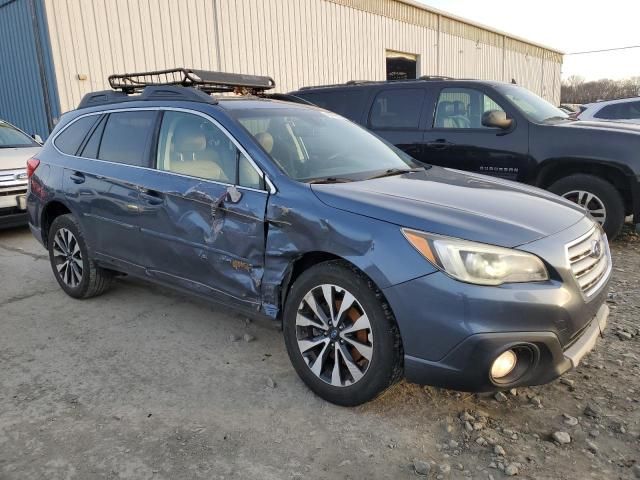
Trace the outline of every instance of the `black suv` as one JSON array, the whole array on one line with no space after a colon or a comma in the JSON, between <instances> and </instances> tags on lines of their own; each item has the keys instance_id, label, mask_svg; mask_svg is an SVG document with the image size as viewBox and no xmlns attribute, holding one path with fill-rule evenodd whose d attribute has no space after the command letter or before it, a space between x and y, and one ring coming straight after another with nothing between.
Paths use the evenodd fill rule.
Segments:
<instances>
[{"instance_id":1,"label":"black suv","mask_svg":"<svg viewBox=\"0 0 640 480\"><path fill-rule=\"evenodd\" d=\"M617 123L575 121L562 111L523 87L502 82L425 77L417 80L384 82L352 81L344 84L302 88L291 95L340 114L366 127L422 162L501 177L545 188L585 207L596 221L601 223L611 239L618 234L627 215L633 215L635 224L640 223L640 126Z\"/></svg>"}]
</instances>

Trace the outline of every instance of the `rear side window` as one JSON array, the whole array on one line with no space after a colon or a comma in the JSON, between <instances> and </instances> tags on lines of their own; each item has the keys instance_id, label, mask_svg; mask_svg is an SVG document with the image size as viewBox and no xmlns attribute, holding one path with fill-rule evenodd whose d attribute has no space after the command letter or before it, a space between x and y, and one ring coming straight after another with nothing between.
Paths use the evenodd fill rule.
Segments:
<instances>
[{"instance_id":1,"label":"rear side window","mask_svg":"<svg viewBox=\"0 0 640 480\"><path fill-rule=\"evenodd\" d=\"M374 129L418 129L425 93L424 89L394 89L380 92L374 100L369 119L370 127Z\"/></svg>"},{"instance_id":2,"label":"rear side window","mask_svg":"<svg viewBox=\"0 0 640 480\"><path fill-rule=\"evenodd\" d=\"M102 136L106 122L107 116L104 116L99 122L97 126L93 130L82 149L80 156L94 159L98 157L98 153Z\"/></svg>"},{"instance_id":3,"label":"rear side window","mask_svg":"<svg viewBox=\"0 0 640 480\"><path fill-rule=\"evenodd\" d=\"M297 92L296 96L308 101L322 108L326 109L350 119L354 121L359 121L361 117L366 91L363 89L351 89L347 90L340 90L321 92Z\"/></svg>"},{"instance_id":4,"label":"rear side window","mask_svg":"<svg viewBox=\"0 0 640 480\"><path fill-rule=\"evenodd\" d=\"M626 103L613 104L604 107L594 115L595 118L608 119L636 119L640 118L640 102L624 102Z\"/></svg>"},{"instance_id":5,"label":"rear side window","mask_svg":"<svg viewBox=\"0 0 640 480\"><path fill-rule=\"evenodd\" d=\"M153 111L129 111L123 112L111 113L107 119L99 148L98 159L136 166L149 166L147 149L156 118L157 112Z\"/></svg>"},{"instance_id":6,"label":"rear side window","mask_svg":"<svg viewBox=\"0 0 640 480\"><path fill-rule=\"evenodd\" d=\"M62 152L69 155L76 155L81 144L88 133L100 116L98 115L91 115L81 118L74 122L62 131L57 137L54 142L57 148Z\"/></svg>"}]
</instances>

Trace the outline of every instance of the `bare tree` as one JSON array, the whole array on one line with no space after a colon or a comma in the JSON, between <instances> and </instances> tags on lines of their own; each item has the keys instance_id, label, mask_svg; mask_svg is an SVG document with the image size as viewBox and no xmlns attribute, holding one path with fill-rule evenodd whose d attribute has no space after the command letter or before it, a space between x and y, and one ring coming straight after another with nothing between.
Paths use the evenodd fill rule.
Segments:
<instances>
[{"instance_id":1,"label":"bare tree","mask_svg":"<svg viewBox=\"0 0 640 480\"><path fill-rule=\"evenodd\" d=\"M585 81L583 77L573 75L563 82L561 88L561 103L568 103L583 104L603 100L609 100L632 97L640 95L640 77L636 76L627 79L619 80L603 79L595 81Z\"/></svg>"}]
</instances>

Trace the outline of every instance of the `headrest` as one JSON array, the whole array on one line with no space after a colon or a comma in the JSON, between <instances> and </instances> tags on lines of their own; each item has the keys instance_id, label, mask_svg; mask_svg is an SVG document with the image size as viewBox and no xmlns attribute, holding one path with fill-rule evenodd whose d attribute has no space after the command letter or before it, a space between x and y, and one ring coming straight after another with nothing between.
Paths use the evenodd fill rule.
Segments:
<instances>
[{"instance_id":1,"label":"headrest","mask_svg":"<svg viewBox=\"0 0 640 480\"><path fill-rule=\"evenodd\" d=\"M453 104L453 114L456 115L465 115L466 113L466 109L465 104L461 101L454 101Z\"/></svg>"},{"instance_id":2,"label":"headrest","mask_svg":"<svg viewBox=\"0 0 640 480\"><path fill-rule=\"evenodd\" d=\"M264 149L267 153L271 153L274 143L274 138L270 133L266 132L259 132L255 137L256 139Z\"/></svg>"},{"instance_id":3,"label":"headrest","mask_svg":"<svg viewBox=\"0 0 640 480\"><path fill-rule=\"evenodd\" d=\"M174 151L179 152L199 152L205 150L207 146L207 140L205 134L199 127L199 123L195 122L183 122L175 129L173 139Z\"/></svg>"}]
</instances>

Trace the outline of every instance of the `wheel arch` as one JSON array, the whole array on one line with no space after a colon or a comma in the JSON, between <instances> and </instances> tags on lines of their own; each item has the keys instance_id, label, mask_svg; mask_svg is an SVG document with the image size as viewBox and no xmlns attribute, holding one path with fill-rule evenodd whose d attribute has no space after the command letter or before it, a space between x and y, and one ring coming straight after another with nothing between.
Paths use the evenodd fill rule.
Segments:
<instances>
[{"instance_id":1,"label":"wheel arch","mask_svg":"<svg viewBox=\"0 0 640 480\"><path fill-rule=\"evenodd\" d=\"M54 220L59 216L72 213L71 209L63 202L58 199L54 199L49 202L43 207L40 220L40 224L43 242L46 247L48 244L48 240L49 230Z\"/></svg>"},{"instance_id":2,"label":"wheel arch","mask_svg":"<svg viewBox=\"0 0 640 480\"><path fill-rule=\"evenodd\" d=\"M536 174L536 186L547 189L554 183L559 180L574 174L579 174L592 175L604 179L613 185L621 195L624 202L625 210L626 214L634 213L634 205L636 201L634 189L626 167L609 161L603 161L586 158L557 158L547 160L542 163Z\"/></svg>"}]
</instances>

